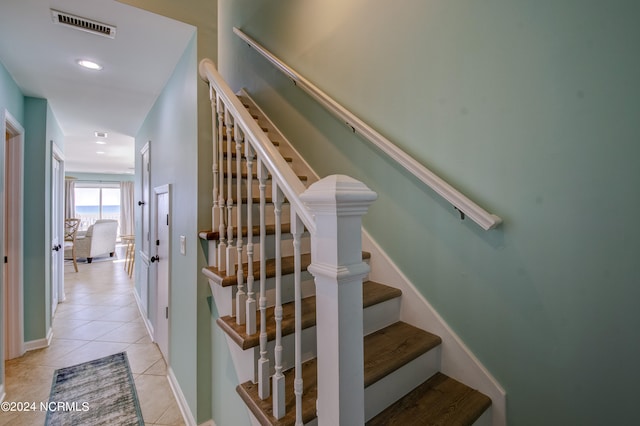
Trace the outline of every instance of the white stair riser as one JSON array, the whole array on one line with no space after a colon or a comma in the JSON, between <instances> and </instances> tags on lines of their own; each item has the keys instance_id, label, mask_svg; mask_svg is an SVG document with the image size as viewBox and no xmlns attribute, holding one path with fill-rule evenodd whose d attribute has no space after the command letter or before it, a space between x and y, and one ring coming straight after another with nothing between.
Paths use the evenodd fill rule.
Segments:
<instances>
[{"instance_id":1,"label":"white stair riser","mask_svg":"<svg viewBox=\"0 0 640 426\"><path fill-rule=\"evenodd\" d=\"M274 204L267 202L265 206L265 224L270 225L275 224ZM254 227L260 224L260 207L259 203L252 203L252 223ZM284 203L281 208L281 223L290 223L290 207L288 204ZM232 218L231 222L233 227L237 226L238 221L237 218L237 206L234 201L232 209ZM247 205L245 204L241 206L242 210L242 225L247 226ZM228 211L225 206L224 213L226 221L228 215Z\"/></svg>"},{"instance_id":2,"label":"white stair riser","mask_svg":"<svg viewBox=\"0 0 640 426\"><path fill-rule=\"evenodd\" d=\"M239 383L243 383L249 381L256 383L258 375L257 368L257 362L260 357L260 352L259 347L255 347L243 350L225 333L225 335L238 376ZM314 358L316 354L316 338L315 327L306 328L302 333L302 357L304 362ZM283 346L282 359L283 371L286 371L294 367L295 363L294 342L294 334L282 337ZM275 341L267 342L267 353L270 360L270 375L275 374L274 361Z\"/></svg>"},{"instance_id":3,"label":"white stair riser","mask_svg":"<svg viewBox=\"0 0 640 426\"><path fill-rule=\"evenodd\" d=\"M257 198L260 194L259 189L259 182L254 175L252 182L252 196ZM269 198L272 193L272 180L268 179L265 183L265 193ZM241 191L242 197L246 197L247 191L248 181L245 179L241 179ZM237 179L233 177L232 182L232 197L235 201L237 198ZM225 187L224 191L223 196L226 200L228 193L228 188L226 187L227 183L225 181Z\"/></svg>"},{"instance_id":4,"label":"white stair riser","mask_svg":"<svg viewBox=\"0 0 640 426\"><path fill-rule=\"evenodd\" d=\"M407 364L375 383L365 389L365 421L369 420L422 383L434 374L439 371L440 365L440 346L433 349Z\"/></svg>"},{"instance_id":5,"label":"white stair riser","mask_svg":"<svg viewBox=\"0 0 640 426\"><path fill-rule=\"evenodd\" d=\"M233 314L233 309L235 305L234 301L235 299L235 287L224 287L209 280L211 290L218 314L221 317Z\"/></svg>"},{"instance_id":6,"label":"white stair riser","mask_svg":"<svg viewBox=\"0 0 640 426\"><path fill-rule=\"evenodd\" d=\"M218 245L217 241L209 240L207 240L207 266L212 266L217 267L217 255L216 250Z\"/></svg>"},{"instance_id":7,"label":"white stair riser","mask_svg":"<svg viewBox=\"0 0 640 426\"><path fill-rule=\"evenodd\" d=\"M396 298L368 307L363 312L363 332L365 336L379 330L391 325L399 321L400 317L401 301L401 297L396 297Z\"/></svg>"},{"instance_id":8,"label":"white stair riser","mask_svg":"<svg viewBox=\"0 0 640 426\"><path fill-rule=\"evenodd\" d=\"M293 255L293 242L291 233L283 233L281 244L281 256L285 257ZM267 235L265 241L265 259L275 258L275 235ZM211 241L208 246L209 250L208 257L210 262L209 266L217 266L217 257L218 241ZM254 236L252 240L253 242L253 260L257 262L260 258L260 251L259 236ZM301 253L308 253L310 250L311 243L308 235L301 237ZM247 239L244 236L242 247L242 261L244 265L248 262ZM236 240L234 238L233 243L237 253ZM235 274L235 271L230 271L229 274Z\"/></svg>"},{"instance_id":9,"label":"white stair riser","mask_svg":"<svg viewBox=\"0 0 640 426\"><path fill-rule=\"evenodd\" d=\"M257 173L258 169L257 165L258 161L257 162L257 157L254 156L252 167L252 170L254 174L254 180L257 180ZM225 155L224 165L219 166L219 173L228 173L227 157ZM241 172L246 174L247 170L247 161L244 157L244 150L243 153L243 158L241 164ZM236 157L235 154L232 158L232 173L237 173L237 166ZM288 162L289 166L293 167L293 162ZM271 175L267 172L267 179Z\"/></svg>"},{"instance_id":10,"label":"white stair riser","mask_svg":"<svg viewBox=\"0 0 640 426\"><path fill-rule=\"evenodd\" d=\"M490 406L473 424L473 426L492 426L493 422L492 406Z\"/></svg>"},{"instance_id":11,"label":"white stair riser","mask_svg":"<svg viewBox=\"0 0 640 426\"><path fill-rule=\"evenodd\" d=\"M224 287L210 280L209 279L210 286L219 316L235 315L237 286L230 286ZM288 275L282 277L282 303L292 302L294 298L293 279L293 275ZM308 272L303 272L301 279L302 298L315 295L315 282ZM275 278L270 278L266 280L266 287L267 307L271 307L275 305ZM259 298L260 284L258 279L255 279L253 289L255 293L257 312L258 317L260 315L259 308Z\"/></svg>"}]
</instances>

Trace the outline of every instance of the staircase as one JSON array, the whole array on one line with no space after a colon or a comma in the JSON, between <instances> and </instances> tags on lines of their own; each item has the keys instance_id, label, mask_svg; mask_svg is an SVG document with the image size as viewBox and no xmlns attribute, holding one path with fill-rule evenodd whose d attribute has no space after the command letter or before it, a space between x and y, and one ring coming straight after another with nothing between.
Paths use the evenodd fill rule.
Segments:
<instances>
[{"instance_id":1,"label":"staircase","mask_svg":"<svg viewBox=\"0 0 640 426\"><path fill-rule=\"evenodd\" d=\"M404 293L391 282L381 283L369 280L367 270L377 259L361 249L360 224L358 215L356 233L350 233L338 223L336 238L346 239L348 247L357 247L357 258L351 257L347 268L337 268L347 276L337 288L352 288L327 303L332 295L319 287L324 277L320 266L339 254L320 248L323 243L313 239L312 219L320 226L322 212L306 218L295 203L297 190L309 206L314 204L311 193L323 184L286 139L246 94L239 95L240 104L257 125L238 126L244 112L234 112L221 95L227 88L224 83L214 88L209 75L214 115L214 199L212 229L199 234L208 244L209 266L201 271L208 278L220 317L216 323L225 332L240 382L236 390L247 406L254 424L268 425L335 424L402 425L500 425L492 416L492 400L484 394L442 373L442 338L400 319ZM248 143L252 127L260 128L267 157L276 154L278 163L289 169L283 173L304 186L291 190L288 183L274 182L274 174L264 166L271 160L260 160L260 151ZM361 199L345 210L352 226L355 209L363 214L372 199L368 189L358 182L338 177L332 183ZM337 325L321 325L321 319L334 317L325 306L353 298L349 306L337 308ZM326 389L334 382L338 382L335 399ZM332 358L335 351L346 351L348 355ZM354 309L354 303L362 304L362 310ZM359 334L361 345L352 337ZM286 198L285 191L295 194Z\"/></svg>"}]
</instances>

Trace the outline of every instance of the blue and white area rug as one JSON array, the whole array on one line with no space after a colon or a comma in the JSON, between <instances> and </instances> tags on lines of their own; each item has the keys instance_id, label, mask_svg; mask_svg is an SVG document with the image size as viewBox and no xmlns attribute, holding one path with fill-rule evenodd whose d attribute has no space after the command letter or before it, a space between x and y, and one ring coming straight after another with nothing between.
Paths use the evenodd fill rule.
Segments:
<instances>
[{"instance_id":1,"label":"blue and white area rug","mask_svg":"<svg viewBox=\"0 0 640 426\"><path fill-rule=\"evenodd\" d=\"M100 425L144 425L143 419L133 379L126 354L122 352L77 365L56 370L54 374L52 386L49 399L45 425L49 426L60 425L81 425L85 426Z\"/></svg>"}]
</instances>

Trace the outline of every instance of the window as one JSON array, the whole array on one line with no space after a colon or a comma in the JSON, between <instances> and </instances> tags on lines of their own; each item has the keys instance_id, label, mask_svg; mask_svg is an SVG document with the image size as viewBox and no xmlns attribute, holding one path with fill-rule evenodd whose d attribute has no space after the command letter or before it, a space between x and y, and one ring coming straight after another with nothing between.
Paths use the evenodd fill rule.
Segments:
<instances>
[{"instance_id":1,"label":"window","mask_svg":"<svg viewBox=\"0 0 640 426\"><path fill-rule=\"evenodd\" d=\"M89 226L99 219L105 219L120 220L120 191L119 184L99 183L87 183L77 182L75 186L75 217L81 218L80 230L87 230Z\"/></svg>"}]
</instances>

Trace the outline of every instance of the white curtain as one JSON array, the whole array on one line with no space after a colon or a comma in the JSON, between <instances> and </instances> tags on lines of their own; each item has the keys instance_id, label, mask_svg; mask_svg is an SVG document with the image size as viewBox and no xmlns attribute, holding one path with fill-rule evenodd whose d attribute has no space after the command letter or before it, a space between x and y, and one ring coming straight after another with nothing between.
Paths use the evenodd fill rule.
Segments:
<instances>
[{"instance_id":1,"label":"white curtain","mask_svg":"<svg viewBox=\"0 0 640 426\"><path fill-rule=\"evenodd\" d=\"M120 194L121 198L120 209L120 231L121 235L134 235L134 182L123 182L120 183Z\"/></svg>"},{"instance_id":2,"label":"white curtain","mask_svg":"<svg viewBox=\"0 0 640 426\"><path fill-rule=\"evenodd\" d=\"M64 212L65 218L75 218L75 181L71 179L65 179L65 199Z\"/></svg>"}]
</instances>

